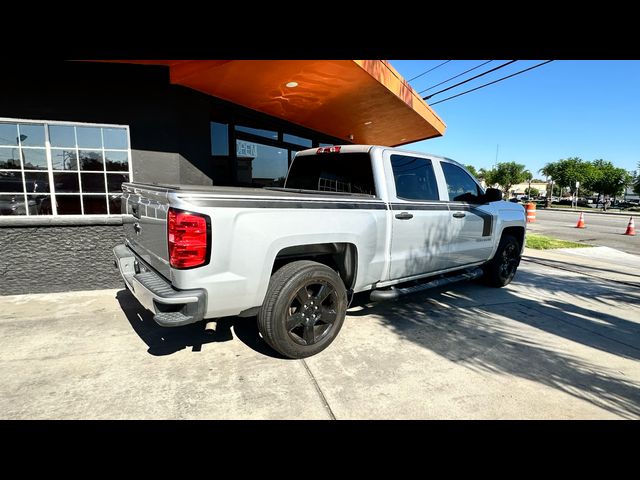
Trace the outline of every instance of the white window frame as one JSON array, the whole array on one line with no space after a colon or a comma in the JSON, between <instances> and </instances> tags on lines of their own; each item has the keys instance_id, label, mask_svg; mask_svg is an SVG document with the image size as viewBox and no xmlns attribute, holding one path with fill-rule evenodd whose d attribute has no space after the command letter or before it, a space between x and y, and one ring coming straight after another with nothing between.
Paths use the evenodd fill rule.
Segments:
<instances>
[{"instance_id":1,"label":"white window frame","mask_svg":"<svg viewBox=\"0 0 640 480\"><path fill-rule=\"evenodd\" d=\"M133 181L132 157L130 131L130 125L82 122L63 120L53 120L0 117L0 122L4 122L28 124L43 124L45 128L45 150L50 189L49 195L51 199L52 215L30 215L26 187L25 172L23 156L20 152L20 169L2 169L10 171L18 171L22 174L23 194L25 205L25 215L18 215L14 217L34 217L45 218L49 217L74 218L90 218L95 217L100 218L116 216L122 216L121 212L111 213L108 199L109 195L107 179L107 173L129 173L129 183ZM127 152L128 160L128 172L120 171L107 172L103 133L101 132L102 145L101 149L104 165L103 171L105 186L105 197L107 209L107 214L84 214L84 206L83 197L86 195L90 196L95 194L82 192L82 173L100 173L99 171L81 170L79 164L80 160L78 155L78 174L79 192L71 194L61 193L56 193L53 180L52 155L52 148L50 142L48 125L54 125L107 128L122 128L126 130L128 149L105 149ZM80 196L81 215L58 215L55 199L57 195L63 196L68 195L76 195ZM76 139L76 152L80 151ZM22 149L21 143L19 140L17 148Z\"/></svg>"}]
</instances>

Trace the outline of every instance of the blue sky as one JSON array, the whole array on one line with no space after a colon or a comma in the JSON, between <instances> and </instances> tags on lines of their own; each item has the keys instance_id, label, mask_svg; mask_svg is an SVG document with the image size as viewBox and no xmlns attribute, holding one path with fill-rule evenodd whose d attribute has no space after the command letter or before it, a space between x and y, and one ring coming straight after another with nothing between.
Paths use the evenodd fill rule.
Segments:
<instances>
[{"instance_id":1,"label":"blue sky","mask_svg":"<svg viewBox=\"0 0 640 480\"><path fill-rule=\"evenodd\" d=\"M541 177L537 172L545 163L572 156L578 156L585 160L600 158L611 161L614 165L632 171L637 169L640 158L640 61L575 61L557 60L541 67L468 94L433 106L435 112L448 124L444 137L409 144L403 148L446 156L478 168L491 168L495 161L498 144L498 162L513 161L525 164L536 176ZM411 82L412 87L419 91L449 78L483 62L479 60L470 61L454 60ZM543 60L524 60L433 97L431 103L536 64ZM408 80L445 60L391 60L392 65ZM427 95L505 62L493 61L487 65L423 94Z\"/></svg>"}]
</instances>

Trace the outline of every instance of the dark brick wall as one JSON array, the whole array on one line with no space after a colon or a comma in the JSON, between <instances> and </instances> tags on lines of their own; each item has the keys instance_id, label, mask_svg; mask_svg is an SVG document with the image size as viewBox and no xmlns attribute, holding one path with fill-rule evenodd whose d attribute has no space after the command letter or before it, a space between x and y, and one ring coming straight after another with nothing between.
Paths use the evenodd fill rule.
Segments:
<instances>
[{"instance_id":1,"label":"dark brick wall","mask_svg":"<svg viewBox=\"0 0 640 480\"><path fill-rule=\"evenodd\" d=\"M0 295L6 295L100 289L124 287L118 271L114 266L112 248L124 240L123 225L83 225L75 226L0 227Z\"/></svg>"}]
</instances>

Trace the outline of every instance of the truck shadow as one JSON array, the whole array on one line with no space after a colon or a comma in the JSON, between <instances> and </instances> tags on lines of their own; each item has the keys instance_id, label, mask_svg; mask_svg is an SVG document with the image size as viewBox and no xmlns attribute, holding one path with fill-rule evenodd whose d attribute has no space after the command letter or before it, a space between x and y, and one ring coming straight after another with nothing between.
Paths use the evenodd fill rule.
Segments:
<instances>
[{"instance_id":1,"label":"truck shadow","mask_svg":"<svg viewBox=\"0 0 640 480\"><path fill-rule=\"evenodd\" d=\"M625 418L640 418L640 383L616 365L626 360L637 362L640 358L640 291L628 286L581 276L558 275L558 270L547 268L535 272L521 265L513 284L501 289L489 289L476 283L460 284L403 297L396 301L376 304L367 303L366 295L356 298L347 316L354 318L368 316L367 320L376 320L396 334L457 364L478 372L505 375L533 381L583 400Z\"/></svg>"},{"instance_id":2,"label":"truck shadow","mask_svg":"<svg viewBox=\"0 0 640 480\"><path fill-rule=\"evenodd\" d=\"M226 317L219 319L215 332L210 333L204 330L205 321L179 327L168 328L159 326L153 319L153 314L141 306L129 290L125 289L117 292L116 297L132 328L148 347L148 353L155 356L161 356L170 355L190 347L192 352L200 352L205 344L229 341L234 339L234 333L239 340L252 349L264 355L276 358L283 358L266 344L259 334L255 318Z\"/></svg>"}]
</instances>

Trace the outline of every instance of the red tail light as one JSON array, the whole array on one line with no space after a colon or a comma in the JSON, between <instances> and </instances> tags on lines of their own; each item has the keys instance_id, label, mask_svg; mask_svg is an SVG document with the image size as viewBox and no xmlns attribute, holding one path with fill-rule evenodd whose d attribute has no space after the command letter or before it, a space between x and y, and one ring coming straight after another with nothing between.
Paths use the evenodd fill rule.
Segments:
<instances>
[{"instance_id":1,"label":"red tail light","mask_svg":"<svg viewBox=\"0 0 640 480\"><path fill-rule=\"evenodd\" d=\"M168 227L168 245L170 266L180 269L192 268L204 265L208 263L210 255L210 224L209 217L205 215L190 213L170 208L167 215Z\"/></svg>"},{"instance_id":2,"label":"red tail light","mask_svg":"<svg viewBox=\"0 0 640 480\"><path fill-rule=\"evenodd\" d=\"M330 147L322 147L318 148L316 152L317 154L326 153L340 153L341 147L342 146L332 146Z\"/></svg>"}]
</instances>

